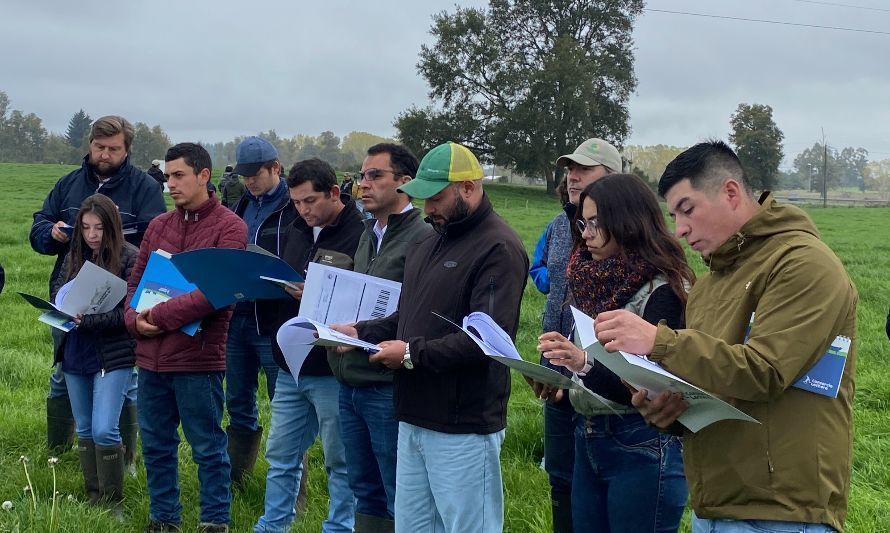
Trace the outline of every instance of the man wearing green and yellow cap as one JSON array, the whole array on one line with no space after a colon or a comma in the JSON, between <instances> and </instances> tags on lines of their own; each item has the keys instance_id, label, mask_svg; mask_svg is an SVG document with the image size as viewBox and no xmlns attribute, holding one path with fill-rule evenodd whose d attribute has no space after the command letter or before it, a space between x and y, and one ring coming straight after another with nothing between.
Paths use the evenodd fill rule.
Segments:
<instances>
[{"instance_id":1,"label":"man wearing green and yellow cap","mask_svg":"<svg viewBox=\"0 0 890 533\"><path fill-rule=\"evenodd\" d=\"M425 201L424 210L434 230L407 256L399 311L383 319L336 327L339 331L380 344L381 351L369 358L394 370L395 417L399 422L395 516L395 531L501 531L503 527L503 498L499 454L505 433L507 404L511 382L508 368L484 355L468 336L432 313L436 312L457 322L473 311L485 312L514 338L518 325L520 305L529 261L518 235L495 213L482 187L483 170L470 150L460 144L446 143L433 148L422 160L415 179L398 188L402 192Z\"/></svg>"}]
</instances>

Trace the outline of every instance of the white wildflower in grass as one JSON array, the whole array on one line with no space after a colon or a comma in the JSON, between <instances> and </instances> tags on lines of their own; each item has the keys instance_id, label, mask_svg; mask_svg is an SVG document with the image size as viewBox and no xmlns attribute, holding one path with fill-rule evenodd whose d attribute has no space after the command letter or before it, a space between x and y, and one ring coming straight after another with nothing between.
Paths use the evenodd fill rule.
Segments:
<instances>
[{"instance_id":1,"label":"white wildflower in grass","mask_svg":"<svg viewBox=\"0 0 890 533\"><path fill-rule=\"evenodd\" d=\"M33 489L33 487L28 470L27 465L29 461L25 455L20 456L20 461L23 465L23 468L26 478L28 484L26 488L26 493L30 493L32 501L32 511L36 511L37 502L36 495Z\"/></svg>"},{"instance_id":2,"label":"white wildflower in grass","mask_svg":"<svg viewBox=\"0 0 890 533\"><path fill-rule=\"evenodd\" d=\"M53 485L53 492L50 519L50 528L55 532L56 505L57 503L57 496L60 494L57 490L57 483L56 470L55 468L59 461L58 457L50 457L48 460L48 464L52 471Z\"/></svg>"},{"instance_id":3,"label":"white wildflower in grass","mask_svg":"<svg viewBox=\"0 0 890 533\"><path fill-rule=\"evenodd\" d=\"M67 499L68 502L74 502L75 500L75 496L72 494L68 494L66 499Z\"/></svg>"},{"instance_id":4,"label":"white wildflower in grass","mask_svg":"<svg viewBox=\"0 0 890 533\"><path fill-rule=\"evenodd\" d=\"M14 507L13 503L11 501L7 500L2 503L2 509L8 511L13 509Z\"/></svg>"}]
</instances>

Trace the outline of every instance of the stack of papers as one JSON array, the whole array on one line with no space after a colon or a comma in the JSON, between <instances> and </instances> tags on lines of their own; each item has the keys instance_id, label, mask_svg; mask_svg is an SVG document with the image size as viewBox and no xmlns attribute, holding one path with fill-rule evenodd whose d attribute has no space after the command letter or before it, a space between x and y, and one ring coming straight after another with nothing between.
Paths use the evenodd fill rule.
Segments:
<instances>
[{"instance_id":1,"label":"stack of papers","mask_svg":"<svg viewBox=\"0 0 890 533\"><path fill-rule=\"evenodd\" d=\"M595 336L593 319L574 307L571 307L575 324L576 338L582 348L593 358L635 388L648 390L650 400L666 390L680 393L690 406L677 420L691 431L696 432L705 427L721 420L738 420L759 423L756 419L684 380L644 357L619 351L614 353L607 352L597 340Z\"/></svg>"},{"instance_id":2,"label":"stack of papers","mask_svg":"<svg viewBox=\"0 0 890 533\"><path fill-rule=\"evenodd\" d=\"M277 332L276 339L295 381L299 382L300 369L314 346L323 346L328 347L345 346L363 349L370 353L375 353L381 349L377 345L347 336L333 330L321 323L302 317L295 317L281 326Z\"/></svg>"},{"instance_id":3,"label":"stack of papers","mask_svg":"<svg viewBox=\"0 0 890 533\"><path fill-rule=\"evenodd\" d=\"M74 318L78 315L99 314L113 310L125 296L127 286L125 281L91 262L86 261L77 276L62 287L57 293L55 305L39 297L24 293L18 293L34 307L43 311L38 320L67 333L75 328Z\"/></svg>"},{"instance_id":4,"label":"stack of papers","mask_svg":"<svg viewBox=\"0 0 890 533\"><path fill-rule=\"evenodd\" d=\"M522 359L511 338L489 315L481 312L474 312L463 319L462 326L435 312L433 314L460 329L489 357L531 379L552 388L567 389L575 389L593 397L606 407L612 409L609 401L588 389L581 383L573 380L554 370L532 362Z\"/></svg>"},{"instance_id":5,"label":"stack of papers","mask_svg":"<svg viewBox=\"0 0 890 533\"><path fill-rule=\"evenodd\" d=\"M393 313L398 309L401 287L401 283L317 263L309 263L305 285L298 315L325 324L346 323L383 318Z\"/></svg>"}]
</instances>

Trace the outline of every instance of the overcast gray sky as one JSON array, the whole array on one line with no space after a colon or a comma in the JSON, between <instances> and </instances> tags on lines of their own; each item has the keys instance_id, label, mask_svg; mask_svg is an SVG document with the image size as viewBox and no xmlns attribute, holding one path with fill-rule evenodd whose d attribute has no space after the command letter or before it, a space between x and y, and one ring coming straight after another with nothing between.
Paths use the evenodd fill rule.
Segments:
<instances>
[{"instance_id":1,"label":"overcast gray sky","mask_svg":"<svg viewBox=\"0 0 890 533\"><path fill-rule=\"evenodd\" d=\"M93 117L114 113L152 125L160 124L174 140L226 141L236 136L274 129L282 136L331 130L339 135L358 130L393 136L392 119L407 107L427 103L427 85L415 72L420 44L432 41L429 32L432 14L455 7L452 0L358 2L343 0L316 2L257 0L252 2L148 0L138 2L5 0L0 26L0 89L9 95L13 108L38 114L49 130L63 133L72 114L82 107ZM647 11L639 19L634 32L638 88L629 105L633 132L625 144L666 144L687 146L705 137L727 138L729 116L740 102L769 104L785 137L786 165L798 152L820 140L823 126L830 147L865 147L874 159L890 158L890 67L890 35L754 23ZM646 8L890 32L890 2L874 0L803 1L799 0L651 0ZM461 0L459 6L484 6L488 2Z\"/></svg>"}]
</instances>

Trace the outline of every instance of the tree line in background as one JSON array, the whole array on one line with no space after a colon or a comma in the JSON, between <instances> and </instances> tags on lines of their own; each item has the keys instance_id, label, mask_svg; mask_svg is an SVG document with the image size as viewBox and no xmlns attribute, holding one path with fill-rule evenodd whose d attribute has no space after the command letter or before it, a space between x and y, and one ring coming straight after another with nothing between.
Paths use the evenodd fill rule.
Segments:
<instances>
[{"instance_id":1,"label":"tree line in background","mask_svg":"<svg viewBox=\"0 0 890 533\"><path fill-rule=\"evenodd\" d=\"M82 109L72 115L65 134L48 132L43 126L41 118L34 114L10 109L10 101L6 93L0 91L0 162L79 164L88 149L89 132L93 119ZM394 142L390 139L365 132L352 131L341 139L328 130L316 137L300 134L287 138L281 137L273 130L257 134L270 141L277 149L284 167L288 167L297 161L312 157L318 157L326 161L339 170L348 171L359 171L367 149L378 142ZM150 126L142 122L134 122L135 137L130 152L130 161L138 167L147 168L153 159L163 159L165 153L172 143L165 131L158 125ZM228 142L202 143L211 154L215 168L222 168L226 165L235 163L235 149L244 137L238 137Z\"/></svg>"}]
</instances>

